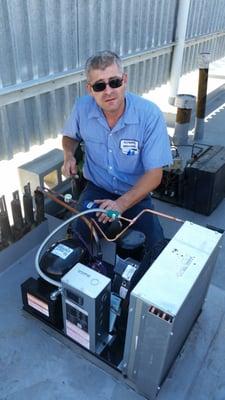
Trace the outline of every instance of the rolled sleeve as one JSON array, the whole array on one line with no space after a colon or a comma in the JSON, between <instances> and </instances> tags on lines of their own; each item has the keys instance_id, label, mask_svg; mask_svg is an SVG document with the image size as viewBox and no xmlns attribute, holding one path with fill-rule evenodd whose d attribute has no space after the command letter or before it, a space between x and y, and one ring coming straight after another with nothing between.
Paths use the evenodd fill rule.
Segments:
<instances>
[{"instance_id":1,"label":"rolled sleeve","mask_svg":"<svg viewBox=\"0 0 225 400\"><path fill-rule=\"evenodd\" d=\"M78 108L78 106L76 102L75 103L71 112L69 116L64 125L62 132L63 136L67 136L79 141L81 140L79 125Z\"/></svg>"}]
</instances>

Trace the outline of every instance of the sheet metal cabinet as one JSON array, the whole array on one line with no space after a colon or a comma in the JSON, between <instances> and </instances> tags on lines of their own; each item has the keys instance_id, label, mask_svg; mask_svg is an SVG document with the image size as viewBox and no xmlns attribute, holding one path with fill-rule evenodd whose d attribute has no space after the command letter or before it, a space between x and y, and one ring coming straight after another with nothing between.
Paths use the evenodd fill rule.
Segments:
<instances>
[{"instance_id":1,"label":"sheet metal cabinet","mask_svg":"<svg viewBox=\"0 0 225 400\"><path fill-rule=\"evenodd\" d=\"M202 308L206 295L217 254L221 237L220 233L186 221L174 237L146 273L131 293L125 348L122 368L123 372L135 385L137 390L148 398L154 399L171 366L182 346Z\"/></svg>"}]
</instances>

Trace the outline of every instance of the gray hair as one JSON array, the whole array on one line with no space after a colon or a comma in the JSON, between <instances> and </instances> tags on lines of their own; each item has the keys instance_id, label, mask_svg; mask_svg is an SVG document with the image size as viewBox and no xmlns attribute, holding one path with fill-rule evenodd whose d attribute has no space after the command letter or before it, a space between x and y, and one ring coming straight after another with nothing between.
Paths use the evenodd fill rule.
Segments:
<instances>
[{"instance_id":1,"label":"gray hair","mask_svg":"<svg viewBox=\"0 0 225 400\"><path fill-rule=\"evenodd\" d=\"M119 69L119 70L122 74L123 70L122 61L120 57L115 53L111 51L105 50L104 51L100 51L94 55L88 58L85 65L85 70L86 76L88 79L91 70L96 69L104 70L108 67L114 64L116 64Z\"/></svg>"}]
</instances>

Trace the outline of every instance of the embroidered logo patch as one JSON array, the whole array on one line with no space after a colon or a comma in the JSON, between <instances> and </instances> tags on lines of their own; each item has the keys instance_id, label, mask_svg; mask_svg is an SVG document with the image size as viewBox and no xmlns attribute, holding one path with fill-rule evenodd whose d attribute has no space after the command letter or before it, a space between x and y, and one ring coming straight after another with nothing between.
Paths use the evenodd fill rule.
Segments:
<instances>
[{"instance_id":1,"label":"embroidered logo patch","mask_svg":"<svg viewBox=\"0 0 225 400\"><path fill-rule=\"evenodd\" d=\"M139 153L139 148L138 146L139 142L135 140L123 139L120 142L120 148L123 154L128 155L135 155Z\"/></svg>"}]
</instances>

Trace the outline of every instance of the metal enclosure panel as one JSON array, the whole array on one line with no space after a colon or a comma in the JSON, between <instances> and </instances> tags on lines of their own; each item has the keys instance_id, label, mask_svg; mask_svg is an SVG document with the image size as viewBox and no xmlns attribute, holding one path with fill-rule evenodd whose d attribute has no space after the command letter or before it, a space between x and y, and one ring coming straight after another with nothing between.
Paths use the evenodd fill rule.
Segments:
<instances>
[{"instance_id":1,"label":"metal enclosure panel","mask_svg":"<svg viewBox=\"0 0 225 400\"><path fill-rule=\"evenodd\" d=\"M203 270L197 279L188 295L185 299L179 311L176 316L173 320L172 332L173 332L165 357L162 373L160 380L160 386L162 381L165 377L175 358L176 357L200 313L204 304L211 278L214 268L219 249L219 246L217 246L212 253L209 258Z\"/></svg>"},{"instance_id":2,"label":"metal enclosure panel","mask_svg":"<svg viewBox=\"0 0 225 400\"><path fill-rule=\"evenodd\" d=\"M190 331L202 307L208 288L218 252L221 234L199 226L186 222L180 229L131 293L128 322L123 364L123 372L136 386L138 390L149 398L154 398L158 391L161 384ZM194 264L192 253L198 249L201 257L195 257ZM176 254L180 254L178 264L174 258L174 249ZM169 276L165 269L170 269ZM189 269L194 269L191 274ZM184 247L187 252L184 254ZM174 274L174 267L177 272Z\"/></svg>"},{"instance_id":3,"label":"metal enclosure panel","mask_svg":"<svg viewBox=\"0 0 225 400\"><path fill-rule=\"evenodd\" d=\"M132 346L130 349L130 353L133 358L133 363L132 365L129 359L128 363L128 378L135 383L138 391L146 396L150 399L155 398L155 397L159 390L164 368L165 360L172 339L173 323L162 319L149 312L149 306L142 302L142 312L140 316L135 313L136 303L134 309L135 319L140 317L139 331L135 338L135 350ZM140 300L136 299L137 304Z\"/></svg>"},{"instance_id":4,"label":"metal enclosure panel","mask_svg":"<svg viewBox=\"0 0 225 400\"><path fill-rule=\"evenodd\" d=\"M95 299L105 288L107 286L110 284L111 280L105 276L90 268L81 263L77 263L74 268L73 268L62 277L62 282L70 286L91 298Z\"/></svg>"},{"instance_id":5,"label":"metal enclosure panel","mask_svg":"<svg viewBox=\"0 0 225 400\"><path fill-rule=\"evenodd\" d=\"M204 268L207 261L217 245L222 235L217 232L195 224L191 222L186 221L181 227L173 238L133 290L133 294L147 303L160 307L161 310L172 315L176 315L186 297L190 291L197 278Z\"/></svg>"},{"instance_id":6,"label":"metal enclosure panel","mask_svg":"<svg viewBox=\"0 0 225 400\"><path fill-rule=\"evenodd\" d=\"M63 290L62 295L63 317L64 323L64 332L75 341L91 351L97 354L101 346L102 341L108 336L109 322L110 295L111 281L110 279L78 262L62 279L62 286Z\"/></svg>"}]
</instances>

